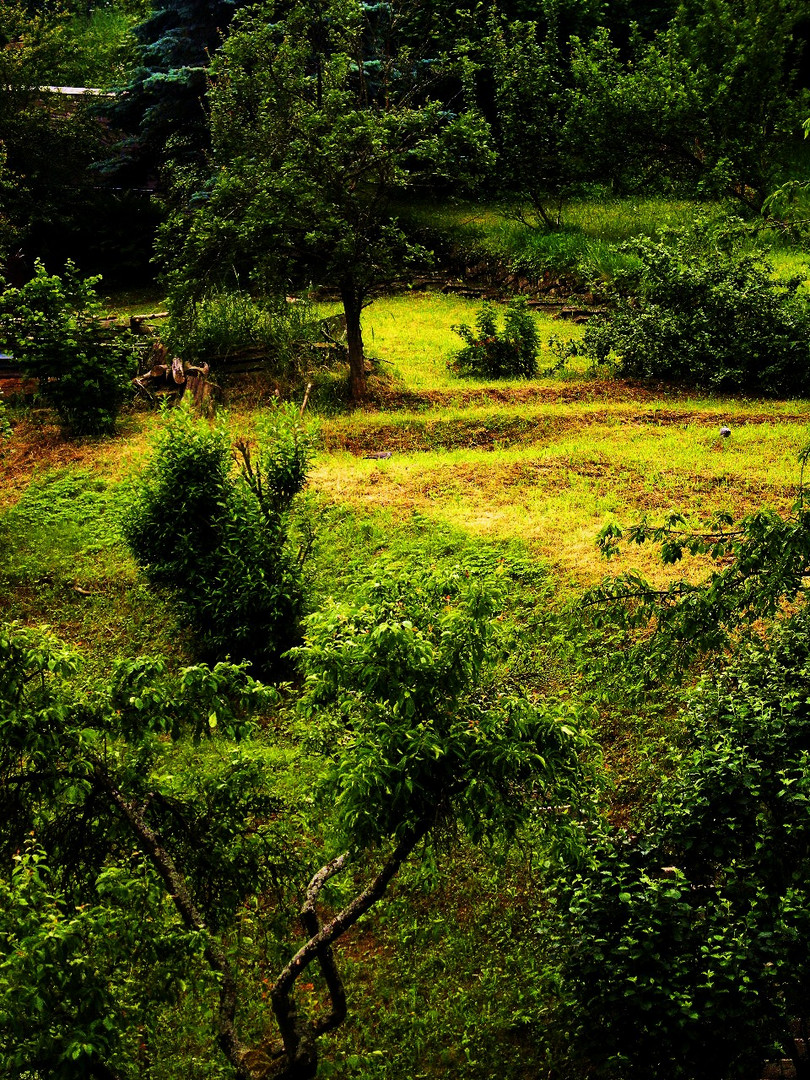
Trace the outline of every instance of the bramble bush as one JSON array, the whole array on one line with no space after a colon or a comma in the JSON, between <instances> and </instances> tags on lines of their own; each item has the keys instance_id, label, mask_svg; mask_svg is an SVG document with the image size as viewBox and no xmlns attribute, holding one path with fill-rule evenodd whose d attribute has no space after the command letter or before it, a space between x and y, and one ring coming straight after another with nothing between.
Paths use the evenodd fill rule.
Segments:
<instances>
[{"instance_id":1,"label":"bramble bush","mask_svg":"<svg viewBox=\"0 0 810 1080\"><path fill-rule=\"evenodd\" d=\"M37 262L35 276L20 288L5 287L0 295L0 339L28 375L39 380L39 394L56 410L63 432L69 435L99 435L114 432L117 417L136 371L136 341L129 332L113 331L100 320L102 309L94 291L100 277L81 278L73 264L69 261L62 276L48 274L41 262Z\"/></svg>"},{"instance_id":2,"label":"bramble bush","mask_svg":"<svg viewBox=\"0 0 810 1080\"><path fill-rule=\"evenodd\" d=\"M485 304L476 316L476 329L464 324L451 328L465 341L464 347L453 355L447 364L450 371L461 377L484 378L533 378L537 373L538 330L524 298L520 297L509 302L505 314L503 332L498 331L495 311L491 304Z\"/></svg>"},{"instance_id":3,"label":"bramble bush","mask_svg":"<svg viewBox=\"0 0 810 1080\"><path fill-rule=\"evenodd\" d=\"M748 391L777 396L795 396L807 393L810 386L810 303L798 290L802 279L776 280L769 264L759 256L741 252L737 246L711 242L698 231L677 235L671 243L644 238L624 247L638 257L637 267L621 270L615 278L616 305L605 319L588 322L581 351L597 364L611 364L623 376L672 380L723 391Z\"/></svg>"},{"instance_id":4,"label":"bramble bush","mask_svg":"<svg viewBox=\"0 0 810 1080\"><path fill-rule=\"evenodd\" d=\"M262 674L273 668L281 654L296 642L302 598L300 568L288 542L289 511L293 499L305 483L312 443L296 406L276 404L257 426L257 447L238 443L241 469L235 469L231 435L222 421L212 424L195 418L185 406L172 411L156 444L153 464L137 486L123 526L130 548L152 582L175 589L187 613L201 654L206 659L232 658L251 661Z\"/></svg>"}]
</instances>

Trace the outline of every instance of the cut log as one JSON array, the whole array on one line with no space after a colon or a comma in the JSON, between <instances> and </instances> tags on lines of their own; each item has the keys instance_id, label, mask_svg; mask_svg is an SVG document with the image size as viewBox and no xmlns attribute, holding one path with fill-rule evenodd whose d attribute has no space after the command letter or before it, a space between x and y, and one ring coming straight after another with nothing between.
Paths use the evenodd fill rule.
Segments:
<instances>
[{"instance_id":1,"label":"cut log","mask_svg":"<svg viewBox=\"0 0 810 1080\"><path fill-rule=\"evenodd\" d=\"M205 374L194 374L187 377L186 392L191 394L193 405L198 412L205 415L209 413L212 407L212 385L207 378Z\"/></svg>"}]
</instances>

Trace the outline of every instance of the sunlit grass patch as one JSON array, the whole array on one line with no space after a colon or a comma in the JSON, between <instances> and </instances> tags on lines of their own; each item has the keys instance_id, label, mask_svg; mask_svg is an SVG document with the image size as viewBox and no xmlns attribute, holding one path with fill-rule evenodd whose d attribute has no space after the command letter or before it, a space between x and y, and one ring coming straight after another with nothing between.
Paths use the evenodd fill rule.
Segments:
<instances>
[{"instance_id":1,"label":"sunlit grass patch","mask_svg":"<svg viewBox=\"0 0 810 1080\"><path fill-rule=\"evenodd\" d=\"M447 363L453 353L461 348L463 341L453 330L453 326L463 324L474 325L477 312L481 309L481 302L452 295L414 292L377 299L365 309L363 319L364 341L368 354L382 359L396 379L413 391L490 385L492 380L460 379L449 372ZM546 313L534 313L542 346L538 363L541 370L552 367L557 359L548 346L552 336L579 339L583 328L563 322ZM526 384L526 380L499 380L498 385L504 387ZM572 371L583 366L575 361L571 366Z\"/></svg>"},{"instance_id":2,"label":"sunlit grass patch","mask_svg":"<svg viewBox=\"0 0 810 1080\"><path fill-rule=\"evenodd\" d=\"M633 254L620 251L620 245L639 236L657 237L669 230L687 228L696 218L719 219L730 209L721 204L679 199L629 197L572 198L563 205L561 229L550 232L541 228L533 228L519 220L513 206L481 203L451 204L410 208L409 214L422 225L455 238L461 245L487 253L505 263L533 271L548 269L559 272L573 271L588 280L609 280L617 271L636 264ZM776 231L765 230L750 242L750 249L765 253L778 274L808 277L808 254L798 249L792 238Z\"/></svg>"},{"instance_id":3,"label":"sunlit grass patch","mask_svg":"<svg viewBox=\"0 0 810 1080\"><path fill-rule=\"evenodd\" d=\"M100 439L64 440L49 415L40 410L31 411L26 408L13 408L9 411L13 429L12 438L2 446L0 454L0 510L17 502L33 478L55 470L68 469L91 469L95 476L110 481L120 480L141 466L147 457L152 434L161 421L157 410L135 409L124 412L119 419L118 434Z\"/></svg>"},{"instance_id":4,"label":"sunlit grass patch","mask_svg":"<svg viewBox=\"0 0 810 1080\"><path fill-rule=\"evenodd\" d=\"M575 198L563 202L561 232L574 231L588 237L618 242L640 235L655 236L665 229L682 227L698 216L712 216L720 211L719 205L683 199L629 197ZM516 214L517 207L490 203L457 203L437 206L421 206L412 211L419 219L448 230L468 230L507 244L515 234L514 230L535 231L520 223Z\"/></svg>"},{"instance_id":5,"label":"sunlit grass patch","mask_svg":"<svg viewBox=\"0 0 810 1080\"><path fill-rule=\"evenodd\" d=\"M2 619L16 619L35 625L48 623L61 638L87 653L92 670L108 670L112 657L156 651L188 660L188 642L173 605L138 579L137 568L120 533L119 523L124 494L120 484L110 481L99 457L98 468L64 466L37 473L22 490L15 502L0 510L0 583Z\"/></svg>"},{"instance_id":6,"label":"sunlit grass patch","mask_svg":"<svg viewBox=\"0 0 810 1080\"><path fill-rule=\"evenodd\" d=\"M481 538L524 540L566 579L581 586L591 584L610 570L638 566L659 579L672 575L655 566L653 552L647 548L628 551L610 568L602 560L593 545L597 531L609 520L633 521L645 513L658 518L673 510L685 510L697 521L725 508L737 516L768 504L785 511L792 502L798 477L797 452L807 438L804 424L735 425L731 438L721 439L714 420L670 426L638 425L625 420L568 426L532 444L496 449L461 449L398 455L383 461L364 460L344 453L321 458L313 474L313 488L328 500L371 511L379 508L403 519L417 512Z\"/></svg>"},{"instance_id":7,"label":"sunlit grass patch","mask_svg":"<svg viewBox=\"0 0 810 1080\"><path fill-rule=\"evenodd\" d=\"M347 449L356 453L401 452L484 447L490 449L518 445L541 443L571 429L589 429L598 424L625 426L632 437L643 441L650 430L696 425L715 452L736 453L740 443L739 435L747 429L781 422L789 426L810 424L810 405L798 402L748 402L730 399L667 399L650 395L638 397L636 389L617 382L612 390L614 396L589 395L589 391L612 389L602 385L570 386L571 394L560 398L539 388L536 395L516 394L513 398L505 388L502 400L494 401L487 393L458 402L452 396L445 402L425 397L423 408L392 411L364 410L322 421L321 430L322 445L329 451ZM718 431L725 424L732 424L735 438L726 443ZM573 392L584 388L581 397Z\"/></svg>"}]
</instances>

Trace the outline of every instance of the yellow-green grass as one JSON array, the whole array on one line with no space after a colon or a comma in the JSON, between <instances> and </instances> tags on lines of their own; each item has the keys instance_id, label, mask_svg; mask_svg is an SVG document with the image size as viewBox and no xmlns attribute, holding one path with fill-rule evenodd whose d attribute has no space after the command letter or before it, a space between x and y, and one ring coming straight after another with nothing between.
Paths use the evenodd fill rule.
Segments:
<instances>
[{"instance_id":1,"label":"yellow-green grass","mask_svg":"<svg viewBox=\"0 0 810 1080\"><path fill-rule=\"evenodd\" d=\"M562 579L577 587L591 585L606 573L638 568L660 582L672 577L672 572L656 565L652 548L632 549L610 564L603 563L593 543L598 530L609 520L630 522L647 512L654 520L675 509L691 513L697 521L723 508L737 515L769 505L785 512L794 500L798 474L797 455L809 432L804 421L736 425L728 441L720 437L714 420L662 426L636 424L629 416L585 424L577 410L572 408L566 425L536 443L495 450L463 449L394 455L390 460L366 460L343 452L320 456L313 473L312 486L326 499L372 512L380 507L404 520L415 512L488 539L521 539L554 567Z\"/></svg>"},{"instance_id":2,"label":"yellow-green grass","mask_svg":"<svg viewBox=\"0 0 810 1080\"><path fill-rule=\"evenodd\" d=\"M483 447L491 448L513 444L538 443L569 427L587 428L596 424L629 425L640 437L647 428L698 425L713 442L722 425L745 426L779 423L810 425L810 402L800 401L770 401L755 399L665 397L614 379L574 381L557 387L531 381L511 390L499 384L483 384L475 389L417 396L418 407L393 411L372 408L321 421L321 439L325 449L349 449L358 453Z\"/></svg>"},{"instance_id":3,"label":"yellow-green grass","mask_svg":"<svg viewBox=\"0 0 810 1080\"><path fill-rule=\"evenodd\" d=\"M630 522L645 512L658 516L677 508L702 516L721 508L740 514L767 505L788 509L799 473L795 458L810 429L810 403L712 398L654 391L608 379L556 378L498 383L458 380L447 372L446 359L461 342L451 327L460 322L473 323L479 303L454 296L410 293L376 300L363 314L368 351L387 361L396 376L381 404L320 420L320 450L311 487L325 500L373 513L380 508L406 525L414 511L482 538L523 540L575 587L591 584L606 572L636 566L663 580L648 548L632 550L611 565L603 564L593 544L596 533L609 518ZM153 413L137 412L125 417L123 437L94 444L64 444L55 434L49 442L30 429L30 450L13 440L0 467L3 494L0 503L12 503L36 467L92 466L100 477L115 481L139 469L148 457L149 437L160 421ZM545 344L553 332L576 332L580 329L538 314L538 326ZM236 429L250 431L253 410L239 409L232 417ZM362 460L366 453L392 452L391 460ZM732 437L723 441L718 432L724 422L732 428Z\"/></svg>"},{"instance_id":4,"label":"yellow-green grass","mask_svg":"<svg viewBox=\"0 0 810 1080\"><path fill-rule=\"evenodd\" d=\"M100 296L100 300L105 309L111 314L130 315L141 315L164 311L166 302L165 291L156 285L148 285L143 287L115 290Z\"/></svg>"},{"instance_id":5,"label":"yellow-green grass","mask_svg":"<svg viewBox=\"0 0 810 1080\"><path fill-rule=\"evenodd\" d=\"M685 226L696 217L716 214L720 208L715 204L686 200L655 198L626 197L622 198L576 198L564 202L561 217L562 228L574 230L588 237L617 242L640 234L655 235L664 229ZM420 219L446 229L468 229L495 238L506 236L513 228L526 229L517 220L515 211L519 208L507 203L500 205L469 202L432 206L423 206L414 211Z\"/></svg>"},{"instance_id":6,"label":"yellow-green grass","mask_svg":"<svg viewBox=\"0 0 810 1080\"><path fill-rule=\"evenodd\" d=\"M464 324L474 326L477 312L482 308L481 302L452 295L428 292L410 293L379 298L365 309L363 317L363 334L367 353L385 361L387 370L411 391L446 389L475 388L492 384L484 380L461 380L448 370L447 363L451 356L463 346L463 340L452 330L453 326ZM545 313L535 313L541 344L538 363L541 370L555 365L556 358L548 346L551 337L580 338L583 329ZM499 381L498 386L504 388L525 384L525 379ZM571 365L571 371L581 370L583 363Z\"/></svg>"},{"instance_id":7,"label":"yellow-green grass","mask_svg":"<svg viewBox=\"0 0 810 1080\"><path fill-rule=\"evenodd\" d=\"M619 244L639 236L657 237L667 230L686 227L697 218L721 217L724 212L723 204L683 200L629 197L615 198L572 199L564 204L561 229L555 232L530 227L518 220L515 206L476 203L413 207L409 212L420 223L455 236L463 243L481 248L503 261L516 263L539 270L547 266L558 271L573 270L590 279L610 279L616 271L634 262L632 255L619 251ZM810 277L808 270L809 253L783 232L765 229L760 236L750 241L750 247L765 253L778 274Z\"/></svg>"}]
</instances>

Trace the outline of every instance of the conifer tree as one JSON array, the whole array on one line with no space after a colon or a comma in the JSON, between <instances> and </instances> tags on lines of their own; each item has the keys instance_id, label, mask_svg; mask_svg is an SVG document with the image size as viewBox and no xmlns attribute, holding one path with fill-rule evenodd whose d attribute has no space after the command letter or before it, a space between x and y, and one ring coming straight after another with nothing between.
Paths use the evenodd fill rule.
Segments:
<instances>
[{"instance_id":1,"label":"conifer tree","mask_svg":"<svg viewBox=\"0 0 810 1080\"><path fill-rule=\"evenodd\" d=\"M110 166L111 171L129 183L144 183L154 179L169 160L181 165L200 165L210 140L206 106L207 70L211 57L220 45L235 11L244 0L163 0L151 15L134 29L140 48L140 61L115 107L105 109L111 122L127 134L117 148L118 157Z\"/></svg>"}]
</instances>

